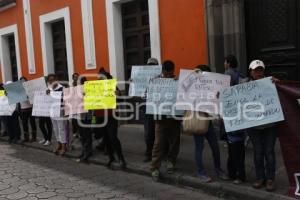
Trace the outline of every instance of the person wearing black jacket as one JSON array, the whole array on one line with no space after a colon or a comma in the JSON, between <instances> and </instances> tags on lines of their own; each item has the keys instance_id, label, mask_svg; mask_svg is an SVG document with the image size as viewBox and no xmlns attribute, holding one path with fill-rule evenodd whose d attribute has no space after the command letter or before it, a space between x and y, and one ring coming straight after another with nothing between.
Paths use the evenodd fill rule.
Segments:
<instances>
[{"instance_id":1,"label":"person wearing black jacket","mask_svg":"<svg viewBox=\"0 0 300 200\"><path fill-rule=\"evenodd\" d=\"M112 168L112 165L115 160L114 153L117 155L122 169L126 169L127 165L127 164L123 155L123 153L121 143L118 137L118 120L116 119L115 118L113 114L114 110L96 110L95 113L97 121L97 124L103 124L103 128L97 129L97 131L102 131L104 138L103 138L105 142L107 148L107 152L109 157L109 161L107 164L107 168ZM99 72L99 79L102 80L109 79L113 79L113 78L110 73L106 72L102 67ZM119 89L117 87L116 92L118 96L120 93ZM104 124L102 123L107 122Z\"/></svg>"},{"instance_id":2,"label":"person wearing black jacket","mask_svg":"<svg viewBox=\"0 0 300 200\"><path fill-rule=\"evenodd\" d=\"M79 134L82 147L81 155L79 157L76 161L79 162L88 162L88 158L93 155L93 149L92 130L91 126L93 113L92 111L88 111L87 113L83 113L78 115L78 119L73 119L76 120L78 131ZM87 81L86 77L80 77L80 84L83 85Z\"/></svg>"}]
</instances>

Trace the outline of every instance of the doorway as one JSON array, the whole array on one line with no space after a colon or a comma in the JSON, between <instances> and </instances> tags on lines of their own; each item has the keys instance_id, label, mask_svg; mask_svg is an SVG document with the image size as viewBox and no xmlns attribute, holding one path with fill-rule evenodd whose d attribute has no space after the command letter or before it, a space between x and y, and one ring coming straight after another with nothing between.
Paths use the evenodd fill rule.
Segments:
<instances>
[{"instance_id":1,"label":"doorway","mask_svg":"<svg viewBox=\"0 0 300 200\"><path fill-rule=\"evenodd\" d=\"M60 20L62 21L53 22L51 25L52 36L53 48L54 69L54 73L58 76L58 79L63 81L67 81L69 80L68 69L67 54L66 50L66 46L65 27L64 20Z\"/></svg>"},{"instance_id":2,"label":"doorway","mask_svg":"<svg viewBox=\"0 0 300 200\"><path fill-rule=\"evenodd\" d=\"M268 74L284 80L300 80L300 2L296 0L245 0L246 22L247 45L248 59L248 63L255 59L260 59L264 61L267 67L266 69Z\"/></svg>"}]
</instances>

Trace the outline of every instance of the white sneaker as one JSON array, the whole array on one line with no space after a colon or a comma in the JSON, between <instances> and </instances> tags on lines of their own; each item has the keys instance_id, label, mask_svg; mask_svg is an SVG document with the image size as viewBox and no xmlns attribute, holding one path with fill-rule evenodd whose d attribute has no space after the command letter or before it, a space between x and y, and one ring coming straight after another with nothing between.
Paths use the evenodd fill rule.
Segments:
<instances>
[{"instance_id":1,"label":"white sneaker","mask_svg":"<svg viewBox=\"0 0 300 200\"><path fill-rule=\"evenodd\" d=\"M47 146L51 145L51 142L49 141L47 141L42 145Z\"/></svg>"},{"instance_id":2,"label":"white sneaker","mask_svg":"<svg viewBox=\"0 0 300 200\"><path fill-rule=\"evenodd\" d=\"M47 141L46 140L43 140L39 141L39 144L43 144Z\"/></svg>"}]
</instances>

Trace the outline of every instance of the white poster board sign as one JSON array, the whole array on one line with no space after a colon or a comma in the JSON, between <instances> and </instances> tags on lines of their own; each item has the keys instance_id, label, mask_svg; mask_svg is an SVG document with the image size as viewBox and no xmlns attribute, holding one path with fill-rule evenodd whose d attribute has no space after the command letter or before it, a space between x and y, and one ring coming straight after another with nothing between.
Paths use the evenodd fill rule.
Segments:
<instances>
[{"instance_id":1,"label":"white poster board sign","mask_svg":"<svg viewBox=\"0 0 300 200\"><path fill-rule=\"evenodd\" d=\"M67 88L64 88L63 92L64 108L66 117L68 115L70 116L83 113L87 113L89 111L85 110L84 111L83 100L83 87L84 86L80 85L79 86Z\"/></svg>"},{"instance_id":2,"label":"white poster board sign","mask_svg":"<svg viewBox=\"0 0 300 200\"><path fill-rule=\"evenodd\" d=\"M7 96L0 96L0 116L11 116L15 110L16 108L16 104L11 104L10 106Z\"/></svg>"},{"instance_id":3,"label":"white poster board sign","mask_svg":"<svg viewBox=\"0 0 300 200\"><path fill-rule=\"evenodd\" d=\"M177 110L175 105L176 101L177 91L178 81L173 79L174 78L156 78L151 80L147 91L147 99L146 110L146 114L159 115L167 115L174 116L176 115L181 116L183 115L183 111L181 111Z\"/></svg>"},{"instance_id":4,"label":"white poster board sign","mask_svg":"<svg viewBox=\"0 0 300 200\"><path fill-rule=\"evenodd\" d=\"M134 66L132 67L131 76L131 81L129 89L129 96L134 97L132 96L139 97L143 97L149 84L149 80L161 74L162 68L162 67L158 65L159 66Z\"/></svg>"},{"instance_id":5,"label":"white poster board sign","mask_svg":"<svg viewBox=\"0 0 300 200\"><path fill-rule=\"evenodd\" d=\"M208 72L197 72L193 70L181 70L180 73L178 89L177 95L176 108L179 110L184 110L199 111L208 113L213 114L219 114L220 110L219 109L219 101L216 95L223 89L230 86L230 76L216 73Z\"/></svg>"},{"instance_id":6,"label":"white poster board sign","mask_svg":"<svg viewBox=\"0 0 300 200\"><path fill-rule=\"evenodd\" d=\"M44 76L40 78L24 82L23 83L24 88L31 104L33 104L34 97L34 93L37 91L46 91L47 89L47 87Z\"/></svg>"},{"instance_id":7,"label":"white poster board sign","mask_svg":"<svg viewBox=\"0 0 300 200\"><path fill-rule=\"evenodd\" d=\"M42 117L46 117L57 118L61 117L61 102L62 92L57 92L51 91L49 95L46 94L46 91L37 91L36 93L35 91L33 105L32 116Z\"/></svg>"},{"instance_id":8,"label":"white poster board sign","mask_svg":"<svg viewBox=\"0 0 300 200\"><path fill-rule=\"evenodd\" d=\"M271 78L265 78L256 81L252 81L242 84L231 87L225 89L220 92L220 99L222 111L222 115L224 122L226 132L231 132L235 131L249 128L273 123L283 121L284 117L282 109L275 84L272 82Z\"/></svg>"}]
</instances>

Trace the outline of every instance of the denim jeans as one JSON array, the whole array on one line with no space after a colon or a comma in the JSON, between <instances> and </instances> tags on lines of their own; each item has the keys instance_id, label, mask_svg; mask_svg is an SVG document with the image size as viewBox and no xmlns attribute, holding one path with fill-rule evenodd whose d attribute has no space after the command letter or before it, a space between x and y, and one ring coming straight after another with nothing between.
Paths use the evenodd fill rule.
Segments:
<instances>
[{"instance_id":1,"label":"denim jeans","mask_svg":"<svg viewBox=\"0 0 300 200\"><path fill-rule=\"evenodd\" d=\"M204 139L206 138L209 144L212 151L215 169L217 170L221 169L220 155L220 151L218 141L218 139L213 127L212 123L211 121L209 125L208 132L204 135L194 135L195 149L195 158L198 170L198 173L201 174L205 173L205 171L203 165L203 155L202 157L204 146Z\"/></svg>"},{"instance_id":2,"label":"denim jeans","mask_svg":"<svg viewBox=\"0 0 300 200\"><path fill-rule=\"evenodd\" d=\"M257 180L274 180L275 178L275 169L276 165L275 150L274 151L277 136L276 135L276 128L272 127L273 128L257 129L250 129L248 133L249 133L249 136L252 141L254 150L254 160Z\"/></svg>"}]
</instances>

